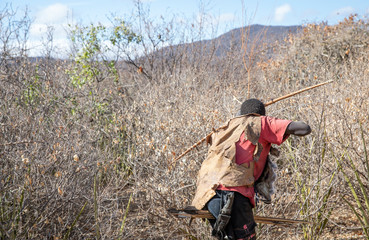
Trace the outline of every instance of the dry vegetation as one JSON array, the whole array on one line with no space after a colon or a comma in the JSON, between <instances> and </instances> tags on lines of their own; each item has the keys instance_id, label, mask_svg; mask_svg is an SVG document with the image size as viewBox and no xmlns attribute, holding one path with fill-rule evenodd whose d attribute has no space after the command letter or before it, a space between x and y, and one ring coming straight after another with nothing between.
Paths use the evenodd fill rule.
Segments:
<instances>
[{"instance_id":1,"label":"dry vegetation","mask_svg":"<svg viewBox=\"0 0 369 240\"><path fill-rule=\"evenodd\" d=\"M209 226L205 221L195 220L190 226L187 220L177 219L167 214L166 209L173 207L181 208L188 205L194 191L197 171L206 153L206 146L200 146L175 163L173 158L237 113L240 102L247 97L249 82L251 96L267 101L299 89L328 80L335 80L331 84L269 106L267 110L269 115L308 122L314 131L306 138L292 137L280 147L281 155L275 161L279 165L277 191L272 205L259 204L255 212L260 215L305 219L311 221L311 225L284 226L258 225L259 239L364 239L368 237L361 226L367 224L369 208L365 194L368 190L369 174L365 144L369 143L368 126L369 66L369 22L353 16L337 25L314 24L305 26L301 34L293 36L274 46L275 58L260 61L246 73L241 53L231 48L226 56L214 56L215 45L204 48L172 47L177 39L196 41L202 38L202 22L177 27L174 20L155 24L139 6L141 29L131 25L132 33L120 28L127 38L116 38L119 42L117 55L106 57L106 51L89 37L84 43L81 36L93 36L92 32L71 32L74 40L70 59L64 61L50 58L53 50L49 41L45 45L45 58L39 61L28 58L25 44L29 23L28 17L21 20L28 24L20 24L10 9L5 9L0 16L0 53L0 239L211 239ZM344 174L358 194L356 201ZM134 49L138 47L145 57L137 58ZM348 203L356 209L363 208L356 216ZM151 53L158 49L157 56ZM97 32L106 30L98 27ZM357 171L350 163L351 158Z\"/></svg>"}]
</instances>

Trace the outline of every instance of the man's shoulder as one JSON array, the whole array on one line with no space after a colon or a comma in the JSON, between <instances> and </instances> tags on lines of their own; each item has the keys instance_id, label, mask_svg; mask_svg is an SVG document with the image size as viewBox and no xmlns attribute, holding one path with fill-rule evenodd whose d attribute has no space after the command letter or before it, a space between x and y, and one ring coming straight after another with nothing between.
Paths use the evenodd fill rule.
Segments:
<instances>
[{"instance_id":1,"label":"man's shoulder","mask_svg":"<svg viewBox=\"0 0 369 240\"><path fill-rule=\"evenodd\" d=\"M231 119L229 123L230 129L234 129L237 128L241 131L245 132L246 138L247 140L251 141L254 145L257 144L258 140L260 136L261 128L261 116L257 114L248 114L246 115L241 115Z\"/></svg>"}]
</instances>

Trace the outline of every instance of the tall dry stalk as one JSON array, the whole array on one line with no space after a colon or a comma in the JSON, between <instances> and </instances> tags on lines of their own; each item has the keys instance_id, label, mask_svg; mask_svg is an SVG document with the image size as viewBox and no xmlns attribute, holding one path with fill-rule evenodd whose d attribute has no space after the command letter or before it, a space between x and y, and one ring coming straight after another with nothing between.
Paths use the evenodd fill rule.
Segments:
<instances>
[{"instance_id":1,"label":"tall dry stalk","mask_svg":"<svg viewBox=\"0 0 369 240\"><path fill-rule=\"evenodd\" d=\"M257 57L256 56L258 49L259 51L263 48L259 46L265 39L266 34L267 30L267 27L263 27L263 31L257 31L259 32L251 37L251 33L253 32L253 26L249 24L251 24L256 14L256 9L252 16L248 19L243 19L247 16L244 1L242 1L242 21L244 26L241 29L241 43L242 59L243 65L247 73L247 98L250 98L251 94L251 90L250 87L252 83L252 69L255 65Z\"/></svg>"}]
</instances>

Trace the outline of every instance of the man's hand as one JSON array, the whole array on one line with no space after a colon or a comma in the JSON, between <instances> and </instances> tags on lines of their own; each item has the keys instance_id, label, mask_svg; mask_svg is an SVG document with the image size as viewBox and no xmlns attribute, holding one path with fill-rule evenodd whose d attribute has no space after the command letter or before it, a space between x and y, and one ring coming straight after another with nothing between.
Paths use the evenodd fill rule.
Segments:
<instances>
[{"instance_id":1,"label":"man's hand","mask_svg":"<svg viewBox=\"0 0 369 240\"><path fill-rule=\"evenodd\" d=\"M307 135L311 133L311 129L310 126L305 123L300 121L295 121L297 122L291 122L288 126L286 130L285 135L290 134L296 135L299 136L303 136Z\"/></svg>"}]
</instances>

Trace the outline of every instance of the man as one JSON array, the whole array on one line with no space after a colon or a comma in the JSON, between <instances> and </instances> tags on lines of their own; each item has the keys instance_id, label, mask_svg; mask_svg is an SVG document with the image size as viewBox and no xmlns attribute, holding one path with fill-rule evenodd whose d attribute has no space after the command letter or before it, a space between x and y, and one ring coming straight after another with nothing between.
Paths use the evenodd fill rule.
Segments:
<instances>
[{"instance_id":1,"label":"man","mask_svg":"<svg viewBox=\"0 0 369 240\"><path fill-rule=\"evenodd\" d=\"M291 135L304 136L311 132L309 125L299 121L284 120L266 116L264 103L256 99L248 99L241 105L240 116L231 119L226 126L212 134L211 139L207 140L210 145L207 158L203 162L198 175L196 192L191 205L198 209L208 209L217 220L210 221L213 228L213 235L221 239L256 239L255 230L255 223L252 210L255 206L255 191L270 202L271 185L274 180L273 168L268 156L272 144L280 145Z\"/></svg>"}]
</instances>

